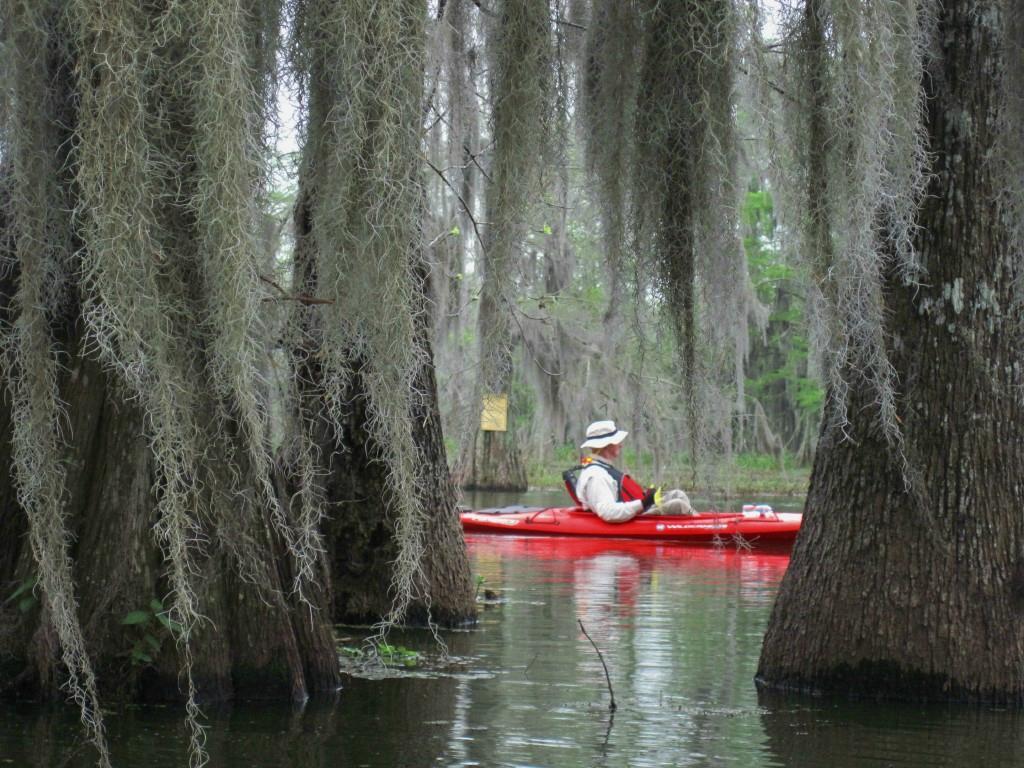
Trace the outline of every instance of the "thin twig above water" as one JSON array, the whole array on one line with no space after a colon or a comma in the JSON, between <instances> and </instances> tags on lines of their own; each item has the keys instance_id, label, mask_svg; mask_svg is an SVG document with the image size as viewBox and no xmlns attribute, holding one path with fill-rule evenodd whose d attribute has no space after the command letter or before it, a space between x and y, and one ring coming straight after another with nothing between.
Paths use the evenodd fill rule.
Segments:
<instances>
[{"instance_id":1,"label":"thin twig above water","mask_svg":"<svg viewBox=\"0 0 1024 768\"><path fill-rule=\"evenodd\" d=\"M578 623L584 635L594 648L603 667L610 696L609 710L614 713L617 708L608 668L604 660L603 655L598 647L586 630L582 620L578 619Z\"/></svg>"}]
</instances>

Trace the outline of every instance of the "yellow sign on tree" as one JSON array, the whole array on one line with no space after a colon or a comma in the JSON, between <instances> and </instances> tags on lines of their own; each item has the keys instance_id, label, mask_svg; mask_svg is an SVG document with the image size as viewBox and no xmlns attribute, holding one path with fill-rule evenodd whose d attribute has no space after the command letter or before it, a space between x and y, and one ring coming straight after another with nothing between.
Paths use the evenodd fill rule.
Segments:
<instances>
[{"instance_id":1,"label":"yellow sign on tree","mask_svg":"<svg viewBox=\"0 0 1024 768\"><path fill-rule=\"evenodd\" d=\"M488 394L483 396L481 419L481 430L502 432L507 431L508 413L508 394Z\"/></svg>"}]
</instances>

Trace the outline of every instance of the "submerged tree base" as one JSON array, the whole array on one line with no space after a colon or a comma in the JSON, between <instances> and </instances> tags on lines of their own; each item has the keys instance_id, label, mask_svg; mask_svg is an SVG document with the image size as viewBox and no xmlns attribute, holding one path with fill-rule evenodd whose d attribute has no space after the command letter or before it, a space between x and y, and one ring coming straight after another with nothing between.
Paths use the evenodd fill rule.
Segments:
<instances>
[{"instance_id":1,"label":"submerged tree base","mask_svg":"<svg viewBox=\"0 0 1024 768\"><path fill-rule=\"evenodd\" d=\"M856 700L898 701L919 703L930 702L947 702L1018 707L1024 705L1024 688L1014 694L1003 690L979 690L943 675L905 668L891 660L863 661L854 665L842 664L829 671L821 671L809 680L794 678L769 681L759 675L754 679L759 691L783 694L789 693L814 696L838 696Z\"/></svg>"},{"instance_id":2,"label":"submerged tree base","mask_svg":"<svg viewBox=\"0 0 1024 768\"><path fill-rule=\"evenodd\" d=\"M998 0L950 0L934 8L938 14L934 36L942 51L927 60L925 124L931 158L928 192L915 214L914 250L926 279L917 284L892 263L886 268L879 300L885 320L886 353L901 386L890 424L880 403L877 382L850 364L840 372L849 386L831 389L831 405L814 466L803 525L767 628L758 671L761 684L775 688L917 700L964 701L1018 706L1024 704L1024 613L1021 609L1022 557L1021 478L1024 474L1021 328L1014 308L1022 272L1021 252L1011 239L1011 217L999 202L1009 191L995 158L999 134L979 127L1000 125L1007 98L1007 70L1021 45L1007 34L1010 11ZM820 0L807 6L813 54L825 63L821 25L832 5Z\"/></svg>"},{"instance_id":3,"label":"submerged tree base","mask_svg":"<svg viewBox=\"0 0 1024 768\"><path fill-rule=\"evenodd\" d=\"M483 431L478 433L473 445L470 465L463 470L461 477L457 477L460 486L467 491L511 492L525 492L528 488L526 472L514 434L510 432Z\"/></svg>"}]
</instances>

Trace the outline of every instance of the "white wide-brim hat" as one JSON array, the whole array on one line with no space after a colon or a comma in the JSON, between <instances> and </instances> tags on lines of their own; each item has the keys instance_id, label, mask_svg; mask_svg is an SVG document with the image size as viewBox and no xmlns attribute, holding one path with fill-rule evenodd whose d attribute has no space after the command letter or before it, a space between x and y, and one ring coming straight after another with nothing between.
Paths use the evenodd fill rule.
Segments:
<instances>
[{"instance_id":1,"label":"white wide-brim hat","mask_svg":"<svg viewBox=\"0 0 1024 768\"><path fill-rule=\"evenodd\" d=\"M602 448L609 445L621 443L628 435L627 431L619 430L614 422L610 420L604 420L591 423L586 430L586 440L581 446L581 448Z\"/></svg>"}]
</instances>

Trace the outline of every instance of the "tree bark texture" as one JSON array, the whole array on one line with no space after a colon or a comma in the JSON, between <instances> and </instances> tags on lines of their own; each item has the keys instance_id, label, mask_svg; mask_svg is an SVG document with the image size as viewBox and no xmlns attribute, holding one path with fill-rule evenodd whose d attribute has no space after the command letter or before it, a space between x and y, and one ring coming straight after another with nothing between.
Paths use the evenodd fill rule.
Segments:
<instances>
[{"instance_id":1,"label":"tree bark texture","mask_svg":"<svg viewBox=\"0 0 1024 768\"><path fill-rule=\"evenodd\" d=\"M768 626L758 672L758 684L767 688L911 699L960 700L1024 705L1024 438L1019 327L1013 311L1013 282L1021 278L1021 254L1011 249L1006 218L999 209L992 157L1007 56L1020 56L1000 35L1007 20L998 1L952 0L941 5L935 56L924 79L933 176L920 212L916 247L926 272L919 284L909 285L896 274L887 275L885 299L889 318L890 354L901 381L899 416L905 441L906 473L896 450L880 435L872 394L865 385L851 386L849 435L824 428L813 471L804 524Z\"/></svg>"},{"instance_id":2,"label":"tree bark texture","mask_svg":"<svg viewBox=\"0 0 1024 768\"><path fill-rule=\"evenodd\" d=\"M512 425L514 402L511 390L514 379L513 342L511 312L516 310L504 303L499 286L499 279L493 276L494 266L485 254L485 274L480 296L478 322L478 342L481 370L473 397L469 398L473 412L462 414L465 424L462 431L465 444L460 447L460 456L454 471L455 481L465 490L504 491L519 492L527 490L527 478L516 433ZM479 420L484 396L489 394L504 394L508 396L508 429L503 432L479 430Z\"/></svg>"},{"instance_id":3,"label":"tree bark texture","mask_svg":"<svg viewBox=\"0 0 1024 768\"><path fill-rule=\"evenodd\" d=\"M75 354L67 367L62 393L70 423L68 431L66 512L74 539L72 550L80 620L103 694L125 700L174 700L182 697L175 637L154 619L143 625L124 625L121 620L132 611L149 610L152 599L166 601L168 591L162 558L151 532L156 519L157 474L144 431L142 414L94 360ZM277 558L265 563L259 588L238 576L238 563L219 544L211 543L196 558L200 610L208 620L198 627L192 639L193 671L201 700L216 701L235 697L304 699L315 690L333 690L340 683L337 658L326 610L312 616L284 596L292 582L287 557L270 532L269 520L252 498L210 498L210 503L246 504L249 513L245 532ZM0 610L0 693L31 698L63 698L60 652L42 602L8 601ZM0 580L5 598L34 575L36 567L25 536L26 520L16 501L10 469L0 477ZM0 410L0 456L10 468L10 409ZM149 634L160 647L142 646L152 661L132 660L132 648ZM205 530L212 543L219 540L210 526ZM211 467L210 474L227 470ZM213 487L213 476L204 479Z\"/></svg>"},{"instance_id":4,"label":"tree bark texture","mask_svg":"<svg viewBox=\"0 0 1024 768\"><path fill-rule=\"evenodd\" d=\"M81 299L70 285L50 320L50 333L60 361L60 393L67 419L61 432L67 442L61 460L67 474L64 500L79 620L102 695L145 700L184 698L176 637L154 617L153 600L169 605L164 559L154 539L160 479L138 400L87 351ZM265 505L256 501L257 484L236 425L229 422L203 447L206 458L194 480L203 490L202 506L208 514L199 521L204 544L193 551L198 609L207 618L194 629L191 642L193 674L201 701L274 697L302 699L315 690L333 690L339 683L339 667L327 611L303 612L287 594L293 581L288 560L272 531ZM0 619L0 694L64 700L61 652L38 587L29 590L38 570L29 545L26 512L19 506L13 473L11 399L6 393L0 408ZM54 44L47 77L59 108L46 118L58 135L53 147L59 177L50 180L68 200L67 210L52 212L72 238L71 210L76 206L75 164L70 158L79 100L75 87L75 66L64 45ZM0 256L8 267L0 278L0 317L7 333L17 311L14 299L19 283L17 228L8 218L14 177L6 166L0 172ZM230 537L245 537L261 554L259 586L240 576ZM122 624L129 612L150 612L147 622ZM66 251L71 255L90 245L74 239ZM198 400L203 408L214 409L212 397ZM324 595L310 591L312 603L324 602ZM188 136L188 124L181 123L179 138ZM174 218L173 201L162 214ZM71 264L69 274L76 275L82 270ZM9 597L21 588L18 600Z\"/></svg>"},{"instance_id":5,"label":"tree bark texture","mask_svg":"<svg viewBox=\"0 0 1024 768\"><path fill-rule=\"evenodd\" d=\"M515 432L510 429L504 432L480 430L475 436L471 445L471 464L464 468L465 473L461 483L462 489L474 491L509 492L525 492L528 487L525 470Z\"/></svg>"},{"instance_id":6,"label":"tree bark texture","mask_svg":"<svg viewBox=\"0 0 1024 768\"><path fill-rule=\"evenodd\" d=\"M394 498L378 448L367 426L368 394L361 371L365 361L352 360L353 373L347 397L349 412L341 430L328 417L318 387L316 313L306 312L301 343L291 350L300 383L300 418L306 424L323 463L322 489L327 515L323 528L330 566L331 601L334 621L348 623L373 623L387 615L393 601L390 589L397 548L395 540ZM421 505L431 520L426 533L423 571L426 575L429 605L423 600L414 603L405 621L412 623L462 624L475 618L475 597L463 535L456 510L456 494L448 469L441 426L430 339L432 331L430 315L423 311L416 316L416 342L425 353L415 384L421 395L411 416L420 462ZM296 208L296 282L316 296L317 286L311 180L307 177ZM427 269L423 263L415 277L421 296L426 289Z\"/></svg>"},{"instance_id":7,"label":"tree bark texture","mask_svg":"<svg viewBox=\"0 0 1024 768\"><path fill-rule=\"evenodd\" d=\"M455 473L457 483L466 490L505 491L519 492L527 490L527 478L516 433L512 426L514 403L511 390L514 379L511 322L510 314L515 308L504 305L494 285L496 278L487 276L493 269L485 266L485 275L479 303L478 334L482 373L474 396L470 400L474 412L463 414L466 424L463 431L468 444L461 446L461 453ZM504 394L508 395L509 410L508 429L504 432L482 431L478 427L483 395Z\"/></svg>"}]
</instances>

